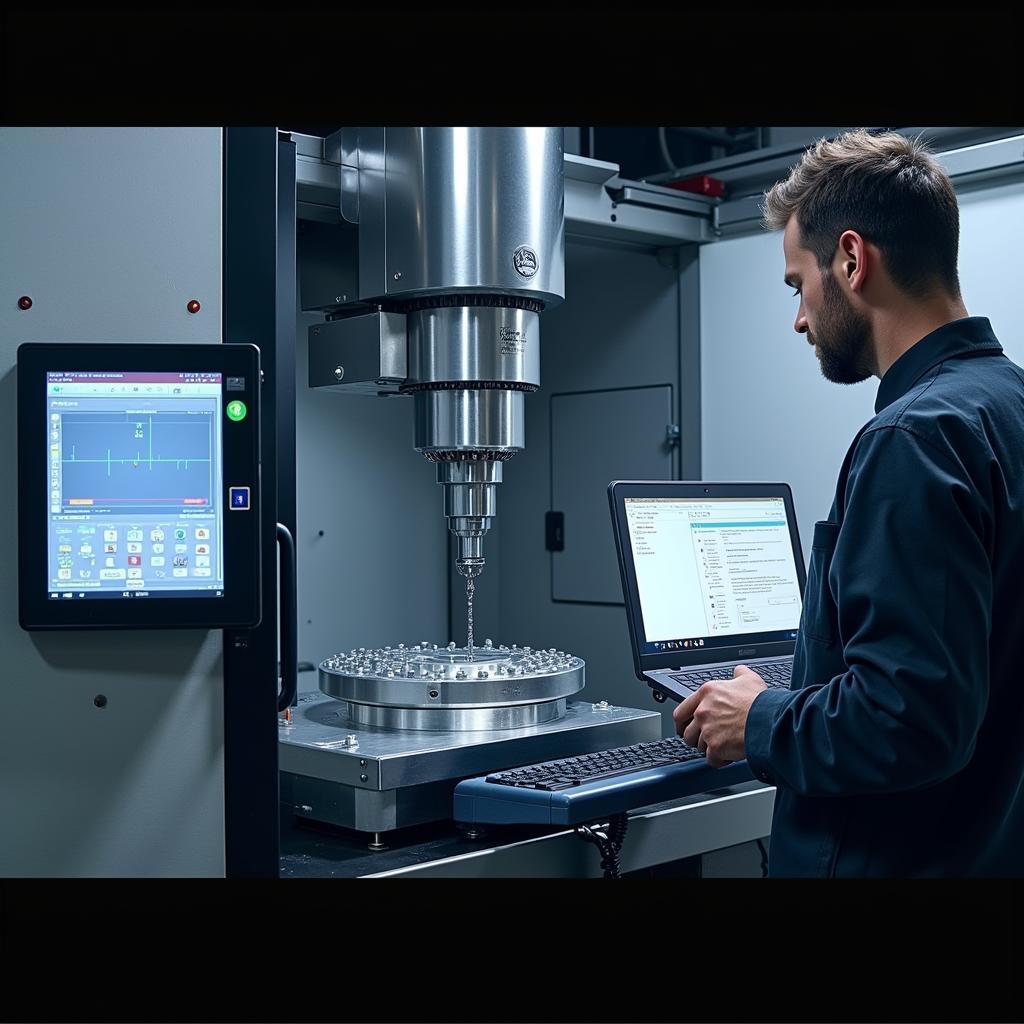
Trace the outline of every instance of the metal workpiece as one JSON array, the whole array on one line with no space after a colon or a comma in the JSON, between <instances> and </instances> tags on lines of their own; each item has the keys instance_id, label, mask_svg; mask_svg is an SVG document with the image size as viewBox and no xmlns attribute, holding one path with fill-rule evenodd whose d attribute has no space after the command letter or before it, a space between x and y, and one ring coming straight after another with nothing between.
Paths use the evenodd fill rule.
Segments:
<instances>
[{"instance_id":1,"label":"metal workpiece","mask_svg":"<svg viewBox=\"0 0 1024 1024\"><path fill-rule=\"evenodd\" d=\"M355 720L404 729L493 729L516 728L557 716L558 708L517 715L494 709L550 704L575 694L584 688L585 668L583 660L553 648L542 651L516 645L495 645L489 638L482 647L475 647L472 655L452 642L445 646L427 643L378 649L355 649L326 658L319 667L319 690L348 704ZM404 711L425 710L423 715L398 714L391 716L377 713L367 716L352 710L352 705ZM468 711L473 714L431 716L432 711Z\"/></svg>"},{"instance_id":2,"label":"metal workpiece","mask_svg":"<svg viewBox=\"0 0 1024 1024\"><path fill-rule=\"evenodd\" d=\"M403 730L443 732L458 731L503 731L528 728L556 720L566 713L566 699L530 704L481 708L442 709L400 708L348 703L346 713L350 721L357 725Z\"/></svg>"},{"instance_id":3,"label":"metal workpiece","mask_svg":"<svg viewBox=\"0 0 1024 1024\"><path fill-rule=\"evenodd\" d=\"M467 453L476 453L483 459L509 458L525 444L524 396L522 392L500 389L455 388L417 392L414 396L415 448L433 461L447 457L445 453L458 452L461 459Z\"/></svg>"},{"instance_id":4,"label":"metal workpiece","mask_svg":"<svg viewBox=\"0 0 1024 1024\"><path fill-rule=\"evenodd\" d=\"M416 310L408 313L408 376L405 387L419 386L425 383L480 382L516 385L524 389L535 390L540 384L539 315L537 311L522 308L475 306L446 306Z\"/></svg>"}]
</instances>

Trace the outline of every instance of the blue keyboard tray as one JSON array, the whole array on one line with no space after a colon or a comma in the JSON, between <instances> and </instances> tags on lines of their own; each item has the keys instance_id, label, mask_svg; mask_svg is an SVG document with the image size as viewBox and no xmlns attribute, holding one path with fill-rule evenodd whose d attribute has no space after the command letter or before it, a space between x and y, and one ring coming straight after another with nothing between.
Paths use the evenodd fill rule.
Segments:
<instances>
[{"instance_id":1,"label":"blue keyboard tray","mask_svg":"<svg viewBox=\"0 0 1024 1024\"><path fill-rule=\"evenodd\" d=\"M464 780L455 787L453 814L454 820L461 823L571 825L597 821L614 814L682 797L715 790L753 780L753 776L745 759L718 769L710 768L704 759L652 768L555 791L546 791L487 782L484 776Z\"/></svg>"}]
</instances>

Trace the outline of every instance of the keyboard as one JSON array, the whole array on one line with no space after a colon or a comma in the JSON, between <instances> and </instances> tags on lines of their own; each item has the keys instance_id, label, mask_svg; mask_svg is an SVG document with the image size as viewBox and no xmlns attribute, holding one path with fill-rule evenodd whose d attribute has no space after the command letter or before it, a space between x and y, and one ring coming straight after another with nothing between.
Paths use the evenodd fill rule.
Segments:
<instances>
[{"instance_id":1,"label":"keyboard","mask_svg":"<svg viewBox=\"0 0 1024 1024\"><path fill-rule=\"evenodd\" d=\"M762 677L769 688L779 688L790 689L791 683L792 660L761 663L753 662L747 666ZM732 678L733 668L723 667L712 670L698 670L675 673L669 673L669 677L694 691L707 681Z\"/></svg>"},{"instance_id":2,"label":"keyboard","mask_svg":"<svg viewBox=\"0 0 1024 1024\"><path fill-rule=\"evenodd\" d=\"M485 776L463 780L454 788L453 819L464 823L573 825L597 820L633 809L751 781L753 777L745 759L721 768L711 768L703 755L677 738L668 738L495 772Z\"/></svg>"},{"instance_id":3,"label":"keyboard","mask_svg":"<svg viewBox=\"0 0 1024 1024\"><path fill-rule=\"evenodd\" d=\"M705 756L678 738L670 738L655 742L641 743L500 772L486 776L486 782L499 785L548 791L557 791L646 769L701 759Z\"/></svg>"}]
</instances>

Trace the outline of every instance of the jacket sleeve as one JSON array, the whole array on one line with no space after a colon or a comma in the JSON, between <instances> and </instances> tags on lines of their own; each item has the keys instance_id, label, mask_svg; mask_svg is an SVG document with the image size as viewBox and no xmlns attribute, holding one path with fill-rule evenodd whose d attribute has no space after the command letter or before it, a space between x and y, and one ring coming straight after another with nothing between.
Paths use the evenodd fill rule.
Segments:
<instances>
[{"instance_id":1,"label":"jacket sleeve","mask_svg":"<svg viewBox=\"0 0 1024 1024\"><path fill-rule=\"evenodd\" d=\"M796 691L765 690L752 704L744 733L748 762L754 773L804 796L883 793L929 786L958 772L969 762L988 701L992 576L985 544L984 503L956 456L898 425L865 432L850 463L845 508L828 579L838 608L838 632L847 671Z\"/></svg>"}]
</instances>

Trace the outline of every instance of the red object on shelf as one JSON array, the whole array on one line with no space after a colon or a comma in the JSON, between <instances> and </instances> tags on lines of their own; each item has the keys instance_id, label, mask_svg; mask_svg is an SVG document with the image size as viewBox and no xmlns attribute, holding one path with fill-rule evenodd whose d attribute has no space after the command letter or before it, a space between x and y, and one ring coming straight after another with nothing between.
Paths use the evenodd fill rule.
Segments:
<instances>
[{"instance_id":1,"label":"red object on shelf","mask_svg":"<svg viewBox=\"0 0 1024 1024\"><path fill-rule=\"evenodd\" d=\"M676 189L717 198L723 197L725 191L725 182L707 175L699 175L681 180L666 182L665 186Z\"/></svg>"}]
</instances>

